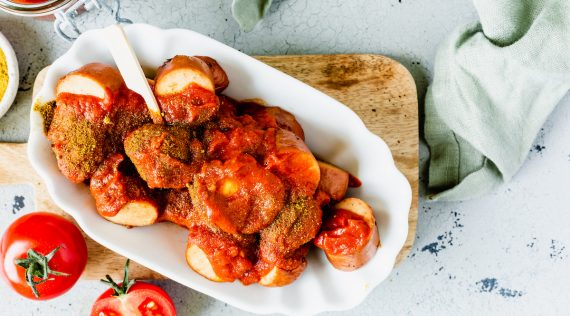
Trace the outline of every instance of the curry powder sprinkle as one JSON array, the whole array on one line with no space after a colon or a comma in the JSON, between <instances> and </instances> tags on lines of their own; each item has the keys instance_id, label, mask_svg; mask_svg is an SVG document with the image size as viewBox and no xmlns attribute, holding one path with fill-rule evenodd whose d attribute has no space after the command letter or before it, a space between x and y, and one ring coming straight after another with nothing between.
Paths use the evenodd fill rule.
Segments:
<instances>
[{"instance_id":1,"label":"curry powder sprinkle","mask_svg":"<svg viewBox=\"0 0 570 316\"><path fill-rule=\"evenodd\" d=\"M43 119L43 123L44 133L47 134L52 121L56 105L55 101L45 103L37 102L34 105L33 110L37 112L41 115Z\"/></svg>"}]
</instances>

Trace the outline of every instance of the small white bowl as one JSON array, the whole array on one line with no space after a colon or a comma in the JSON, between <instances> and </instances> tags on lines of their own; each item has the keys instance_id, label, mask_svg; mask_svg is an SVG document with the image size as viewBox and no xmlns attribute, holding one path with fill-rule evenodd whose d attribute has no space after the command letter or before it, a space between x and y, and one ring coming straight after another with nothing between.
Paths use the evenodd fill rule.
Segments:
<instances>
[{"instance_id":1,"label":"small white bowl","mask_svg":"<svg viewBox=\"0 0 570 316\"><path fill-rule=\"evenodd\" d=\"M16 96L18 90L19 82L19 75L17 58L11 45L4 35L0 31L0 48L4 53L7 62L8 80L8 84L5 92L3 96L1 96L0 103L0 118L4 115L11 106Z\"/></svg>"}]
</instances>

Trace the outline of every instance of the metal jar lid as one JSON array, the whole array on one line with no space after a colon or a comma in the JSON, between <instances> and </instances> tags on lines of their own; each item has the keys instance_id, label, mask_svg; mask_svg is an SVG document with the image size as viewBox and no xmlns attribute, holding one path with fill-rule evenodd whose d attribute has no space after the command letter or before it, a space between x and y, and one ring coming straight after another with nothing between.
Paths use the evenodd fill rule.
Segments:
<instances>
[{"instance_id":1,"label":"metal jar lid","mask_svg":"<svg viewBox=\"0 0 570 316\"><path fill-rule=\"evenodd\" d=\"M42 16L54 14L57 10L65 8L77 0L48 0L44 2L40 3L32 4L25 4L13 1L7 0L0 0L0 9L9 13L16 15L34 17L38 16Z\"/></svg>"}]
</instances>

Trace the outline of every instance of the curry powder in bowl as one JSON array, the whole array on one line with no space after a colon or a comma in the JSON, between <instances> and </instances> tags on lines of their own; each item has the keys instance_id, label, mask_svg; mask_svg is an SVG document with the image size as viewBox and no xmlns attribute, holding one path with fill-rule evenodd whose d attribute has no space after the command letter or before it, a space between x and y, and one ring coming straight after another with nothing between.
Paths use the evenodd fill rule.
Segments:
<instances>
[{"instance_id":1,"label":"curry powder in bowl","mask_svg":"<svg viewBox=\"0 0 570 316\"><path fill-rule=\"evenodd\" d=\"M4 50L0 50L0 99L2 99L6 91L9 81L7 62L6 57L3 51Z\"/></svg>"},{"instance_id":2,"label":"curry powder in bowl","mask_svg":"<svg viewBox=\"0 0 570 316\"><path fill-rule=\"evenodd\" d=\"M11 45L1 32L0 34L0 117L2 117L11 106L17 93L19 80L18 65L16 57Z\"/></svg>"}]
</instances>

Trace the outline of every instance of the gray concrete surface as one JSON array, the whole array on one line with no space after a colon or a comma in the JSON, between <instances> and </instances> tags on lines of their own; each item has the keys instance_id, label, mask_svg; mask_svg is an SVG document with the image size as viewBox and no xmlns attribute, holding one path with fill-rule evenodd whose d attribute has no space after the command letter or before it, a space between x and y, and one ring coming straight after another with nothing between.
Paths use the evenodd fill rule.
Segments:
<instances>
[{"instance_id":1,"label":"gray concrete surface","mask_svg":"<svg viewBox=\"0 0 570 316\"><path fill-rule=\"evenodd\" d=\"M333 315L505 315L566 315L570 309L570 269L567 245L570 245L568 178L570 171L570 98L566 97L543 128L523 168L511 183L483 199L458 203L428 203L423 198L424 185L422 180L418 229L414 249L405 262L357 308ZM413 74L421 98L432 75L433 58L438 44L455 27L477 20L473 4L467 0L286 0L276 1L267 18L252 33L242 33L230 16L230 0L158 1L141 1L123 0L125 16L137 22L151 23L164 28L175 27L189 28L212 37L249 54L376 53L388 55L403 63ZM21 82L17 101L7 115L0 120L0 141L25 141L28 133L27 121L30 104L31 86L37 72L67 50L69 45L55 36L50 23L0 14L0 29L13 44L20 62ZM0 310L2 315L87 315L94 300L106 286L95 281L82 281L68 294L49 302L30 302L15 295L5 286L0 286ZM180 315L242 315L246 313L170 281L159 282L175 300ZM17 196L27 194L12 188L0 188L0 206L4 212L13 212ZM101 26L109 20L102 14L85 18L81 25L85 28ZM424 174L427 150L422 144L420 163Z\"/></svg>"}]
</instances>

